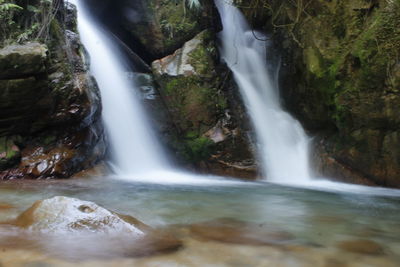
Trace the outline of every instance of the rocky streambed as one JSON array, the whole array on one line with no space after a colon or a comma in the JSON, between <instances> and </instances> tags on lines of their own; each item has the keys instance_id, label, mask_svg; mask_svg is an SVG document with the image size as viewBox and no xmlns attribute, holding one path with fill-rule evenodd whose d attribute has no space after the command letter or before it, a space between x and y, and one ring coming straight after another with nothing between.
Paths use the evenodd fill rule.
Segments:
<instances>
[{"instance_id":1,"label":"rocky streambed","mask_svg":"<svg viewBox=\"0 0 400 267\"><path fill-rule=\"evenodd\" d=\"M268 184L252 183L227 183L223 185L203 184L198 186L179 184L162 185L158 184L127 183L109 178L80 178L62 181L6 182L0 185L0 220L5 223L0 224L0 258L3 266L70 266L78 264L82 266L280 266L398 266L400 261L399 203L399 191L388 190L378 191L380 195L350 192L325 192L302 188L292 188Z\"/></svg>"}]
</instances>

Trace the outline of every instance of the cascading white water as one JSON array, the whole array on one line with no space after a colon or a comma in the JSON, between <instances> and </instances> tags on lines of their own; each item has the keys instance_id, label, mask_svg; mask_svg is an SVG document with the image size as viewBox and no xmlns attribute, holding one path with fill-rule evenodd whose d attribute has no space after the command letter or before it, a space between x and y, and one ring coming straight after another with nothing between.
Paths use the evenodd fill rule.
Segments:
<instances>
[{"instance_id":1,"label":"cascading white water","mask_svg":"<svg viewBox=\"0 0 400 267\"><path fill-rule=\"evenodd\" d=\"M219 36L222 42L222 57L233 72L256 132L259 152L265 174L270 181L284 183L303 183L310 180L309 154L309 139L306 135L300 123L283 110L280 104L278 93L268 73L266 62L266 43L260 39L265 39L260 33L256 34L263 37L256 38L244 17L238 9L231 4L229 0L215 0L223 25L223 30Z\"/></svg>"},{"instance_id":2,"label":"cascading white water","mask_svg":"<svg viewBox=\"0 0 400 267\"><path fill-rule=\"evenodd\" d=\"M158 142L151 132L145 112L134 95L135 87L132 82L127 80L118 52L118 48L112 43L105 33L101 31L88 14L80 0L74 0L69 2L71 2L77 6L78 12L78 27L81 39L90 56L90 69L98 84L101 93L103 109L103 118L110 143L110 148L115 169L117 174L128 175L142 173L150 171L167 169L168 163Z\"/></svg>"}]
</instances>

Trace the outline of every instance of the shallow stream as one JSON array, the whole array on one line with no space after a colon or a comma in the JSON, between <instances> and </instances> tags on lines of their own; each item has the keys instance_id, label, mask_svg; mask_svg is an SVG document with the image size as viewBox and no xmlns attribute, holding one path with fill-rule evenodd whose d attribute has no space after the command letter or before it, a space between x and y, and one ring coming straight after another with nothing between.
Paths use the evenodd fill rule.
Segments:
<instances>
[{"instance_id":1,"label":"shallow stream","mask_svg":"<svg viewBox=\"0 0 400 267\"><path fill-rule=\"evenodd\" d=\"M196 185L175 183L165 184L153 184L138 182L128 182L108 177L93 177L68 180L6 182L0 183L0 221L12 220L35 201L59 195L66 196L92 201L110 210L130 215L153 227L166 229L183 240L184 245L180 250L170 253L137 258L115 256L107 247L108 243L94 242L76 237L72 240L62 237L46 240L45 236L20 237L22 241L6 244L13 234L12 240L18 240L18 231L14 232L6 225L0 227L0 262L6 266L64 266L75 265L78 261L80 266L259 266L400 266L400 192L395 190L377 190L356 186L347 191L298 188L266 183L223 181L216 183L204 181ZM286 238L262 245L244 241L238 242L200 238L189 231L190 225L216 220L242 231L252 232L253 236L260 232L260 239L265 231L283 234ZM352 241L359 242L356 246L364 251L353 251L351 243ZM371 248L371 241L382 249ZM339 245L350 240L350 245ZM105 255L104 251L110 251L109 255Z\"/></svg>"}]
</instances>

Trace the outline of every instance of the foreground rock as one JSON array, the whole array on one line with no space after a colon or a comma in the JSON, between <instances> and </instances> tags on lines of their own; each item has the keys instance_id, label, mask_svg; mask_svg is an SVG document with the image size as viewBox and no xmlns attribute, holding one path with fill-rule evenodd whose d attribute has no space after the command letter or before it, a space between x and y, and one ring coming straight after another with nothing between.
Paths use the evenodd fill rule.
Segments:
<instances>
[{"instance_id":1,"label":"foreground rock","mask_svg":"<svg viewBox=\"0 0 400 267\"><path fill-rule=\"evenodd\" d=\"M92 202L66 197L58 196L51 198L35 202L32 206L16 218L12 224L16 226L27 230L31 232L37 232L61 239L57 243L62 246L63 238L66 243L72 238L77 244L79 248L79 239L86 245L98 242L102 242L100 248L121 256L140 256L163 252L174 251L182 246L181 242L167 233L154 229L149 226L130 216L120 215L103 208Z\"/></svg>"}]
</instances>

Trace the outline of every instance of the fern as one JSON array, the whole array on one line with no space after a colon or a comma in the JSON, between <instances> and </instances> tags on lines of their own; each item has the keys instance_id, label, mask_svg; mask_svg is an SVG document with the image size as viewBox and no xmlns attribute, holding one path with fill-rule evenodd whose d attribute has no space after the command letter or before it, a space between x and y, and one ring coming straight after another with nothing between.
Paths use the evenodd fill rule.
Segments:
<instances>
[{"instance_id":1,"label":"fern","mask_svg":"<svg viewBox=\"0 0 400 267\"><path fill-rule=\"evenodd\" d=\"M22 9L22 7L18 5L12 3L6 2L8 3L3 2L6 0L0 0L0 12L3 12L8 11L12 9Z\"/></svg>"}]
</instances>

